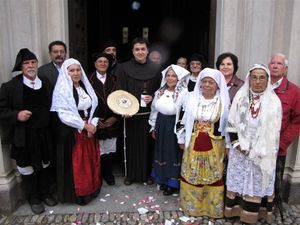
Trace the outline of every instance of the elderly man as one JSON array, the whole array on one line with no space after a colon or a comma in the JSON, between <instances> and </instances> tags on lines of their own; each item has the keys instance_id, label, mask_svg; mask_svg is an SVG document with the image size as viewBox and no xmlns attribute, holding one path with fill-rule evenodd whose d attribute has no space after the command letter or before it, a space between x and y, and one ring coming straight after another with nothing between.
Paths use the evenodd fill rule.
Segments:
<instances>
[{"instance_id":1,"label":"elderly man","mask_svg":"<svg viewBox=\"0 0 300 225\"><path fill-rule=\"evenodd\" d=\"M16 58L16 62L13 71L22 71L22 73L13 78L9 81L2 84L0 91L0 115L1 125L6 128L2 130L2 143L7 144L11 144L12 150L12 158L16 160L17 168L22 176L25 194L26 194L33 213L39 214L45 211L42 201L49 206L53 206L57 204L56 200L51 196L49 191L48 168L50 164L51 138L49 130L50 90L45 81L37 76L38 61L35 55L26 48L20 50Z\"/></svg>"},{"instance_id":2,"label":"elderly man","mask_svg":"<svg viewBox=\"0 0 300 225\"><path fill-rule=\"evenodd\" d=\"M61 66L66 58L67 48L65 43L61 41L54 41L50 43L48 47L49 51L49 55L51 59L51 62L42 66L38 69L38 76L41 78L46 78L50 81L51 87L53 90L58 77Z\"/></svg>"},{"instance_id":3,"label":"elderly man","mask_svg":"<svg viewBox=\"0 0 300 225\"><path fill-rule=\"evenodd\" d=\"M281 130L280 135L280 143L278 155L277 159L276 174L275 192L277 203L281 205L281 192L283 175L288 146L299 136L300 128L300 90L298 86L287 79L288 63L286 56L280 53L272 55L269 65L271 76L271 83L275 92L279 98L281 102L283 111L282 120Z\"/></svg>"}]
</instances>

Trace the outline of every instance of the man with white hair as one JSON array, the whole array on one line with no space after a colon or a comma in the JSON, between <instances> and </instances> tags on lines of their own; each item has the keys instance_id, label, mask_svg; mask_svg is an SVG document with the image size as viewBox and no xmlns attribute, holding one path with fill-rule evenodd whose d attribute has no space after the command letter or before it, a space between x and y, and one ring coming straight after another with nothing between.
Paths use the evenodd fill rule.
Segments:
<instances>
[{"instance_id":1,"label":"man with white hair","mask_svg":"<svg viewBox=\"0 0 300 225\"><path fill-rule=\"evenodd\" d=\"M51 100L50 89L50 84L43 78L37 77L38 61L34 53L26 48L22 48L18 53L13 71L22 71L9 81L2 84L0 91L0 119L2 127L2 143L11 145L11 157L16 160L17 169L22 176L23 187L33 213L39 214L45 211L42 201L49 206L55 206L57 202L50 193L49 188L50 184L49 179L49 167L51 162L50 157L52 148L52 139L49 128L50 120L50 104Z\"/></svg>"},{"instance_id":2,"label":"man with white hair","mask_svg":"<svg viewBox=\"0 0 300 225\"><path fill-rule=\"evenodd\" d=\"M275 53L277 54L273 54L269 63L269 67L271 75L271 83L275 92L279 98L281 102L282 106L282 122L280 134L280 138L279 149L277 158L276 171L275 196L277 203L281 207L282 198L281 187L282 189L283 172L284 172L287 150L290 144L299 136L300 128L300 88L295 84L291 82L287 79L288 63L286 56L280 53Z\"/></svg>"}]
</instances>

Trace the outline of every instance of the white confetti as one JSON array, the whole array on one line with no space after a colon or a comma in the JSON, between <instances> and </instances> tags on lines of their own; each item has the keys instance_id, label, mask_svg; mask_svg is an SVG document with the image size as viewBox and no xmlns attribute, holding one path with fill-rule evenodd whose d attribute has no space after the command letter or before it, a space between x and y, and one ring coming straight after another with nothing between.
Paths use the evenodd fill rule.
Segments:
<instances>
[{"instance_id":1,"label":"white confetti","mask_svg":"<svg viewBox=\"0 0 300 225\"><path fill-rule=\"evenodd\" d=\"M96 224L97 225L101 225L98 221Z\"/></svg>"},{"instance_id":2,"label":"white confetti","mask_svg":"<svg viewBox=\"0 0 300 225\"><path fill-rule=\"evenodd\" d=\"M105 197L110 197L110 194L106 194Z\"/></svg>"},{"instance_id":3,"label":"white confetti","mask_svg":"<svg viewBox=\"0 0 300 225\"><path fill-rule=\"evenodd\" d=\"M148 209L141 207L137 209L139 213L140 214L144 214L148 212Z\"/></svg>"},{"instance_id":4,"label":"white confetti","mask_svg":"<svg viewBox=\"0 0 300 225\"><path fill-rule=\"evenodd\" d=\"M100 201L102 202L106 202L108 200L101 198Z\"/></svg>"},{"instance_id":5,"label":"white confetti","mask_svg":"<svg viewBox=\"0 0 300 225\"><path fill-rule=\"evenodd\" d=\"M172 225L172 222L171 221L166 219L164 225Z\"/></svg>"},{"instance_id":6,"label":"white confetti","mask_svg":"<svg viewBox=\"0 0 300 225\"><path fill-rule=\"evenodd\" d=\"M52 210L50 210L49 213L51 214L55 211Z\"/></svg>"},{"instance_id":7,"label":"white confetti","mask_svg":"<svg viewBox=\"0 0 300 225\"><path fill-rule=\"evenodd\" d=\"M121 206L122 205L126 202L120 202Z\"/></svg>"},{"instance_id":8,"label":"white confetti","mask_svg":"<svg viewBox=\"0 0 300 225\"><path fill-rule=\"evenodd\" d=\"M190 220L190 218L185 216L181 216L179 219L184 222L186 222Z\"/></svg>"},{"instance_id":9,"label":"white confetti","mask_svg":"<svg viewBox=\"0 0 300 225\"><path fill-rule=\"evenodd\" d=\"M133 206L136 207L136 203L133 203Z\"/></svg>"},{"instance_id":10,"label":"white confetti","mask_svg":"<svg viewBox=\"0 0 300 225\"><path fill-rule=\"evenodd\" d=\"M127 195L125 195L125 198L129 199L129 196Z\"/></svg>"},{"instance_id":11,"label":"white confetti","mask_svg":"<svg viewBox=\"0 0 300 225\"><path fill-rule=\"evenodd\" d=\"M168 201L163 202L166 204L168 204Z\"/></svg>"},{"instance_id":12,"label":"white confetti","mask_svg":"<svg viewBox=\"0 0 300 225\"><path fill-rule=\"evenodd\" d=\"M109 213L107 210L106 212L107 216Z\"/></svg>"},{"instance_id":13,"label":"white confetti","mask_svg":"<svg viewBox=\"0 0 300 225\"><path fill-rule=\"evenodd\" d=\"M159 214L160 214L159 210L155 210L156 213Z\"/></svg>"},{"instance_id":14,"label":"white confetti","mask_svg":"<svg viewBox=\"0 0 300 225\"><path fill-rule=\"evenodd\" d=\"M80 208L77 208L77 211L80 211Z\"/></svg>"}]
</instances>

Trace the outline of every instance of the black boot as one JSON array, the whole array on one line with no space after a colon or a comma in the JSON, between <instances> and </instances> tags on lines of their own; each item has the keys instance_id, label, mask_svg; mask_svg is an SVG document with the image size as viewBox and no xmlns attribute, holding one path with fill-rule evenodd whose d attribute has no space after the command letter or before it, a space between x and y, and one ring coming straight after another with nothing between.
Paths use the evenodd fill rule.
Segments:
<instances>
[{"instance_id":1,"label":"black boot","mask_svg":"<svg viewBox=\"0 0 300 225\"><path fill-rule=\"evenodd\" d=\"M22 175L23 187L32 211L35 214L40 214L44 212L45 210L44 206L39 198L39 195L38 180L36 173L29 175Z\"/></svg>"},{"instance_id":2,"label":"black boot","mask_svg":"<svg viewBox=\"0 0 300 225\"><path fill-rule=\"evenodd\" d=\"M49 180L50 173L49 172L49 167L45 168L41 169L43 170L38 171L39 189L40 187L41 193L41 198L44 203L48 206L54 206L57 204L57 200L51 195L50 190L50 185L51 187Z\"/></svg>"},{"instance_id":3,"label":"black boot","mask_svg":"<svg viewBox=\"0 0 300 225\"><path fill-rule=\"evenodd\" d=\"M112 158L112 154L103 154L101 157L101 169L102 177L106 182L109 185L114 185L115 183L115 179L112 173L112 166L113 162Z\"/></svg>"}]
</instances>

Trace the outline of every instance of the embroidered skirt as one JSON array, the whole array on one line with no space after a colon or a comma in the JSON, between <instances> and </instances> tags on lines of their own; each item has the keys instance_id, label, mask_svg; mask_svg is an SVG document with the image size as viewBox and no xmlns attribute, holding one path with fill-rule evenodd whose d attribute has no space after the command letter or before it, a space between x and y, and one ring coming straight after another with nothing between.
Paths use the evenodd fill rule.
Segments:
<instances>
[{"instance_id":1,"label":"embroidered skirt","mask_svg":"<svg viewBox=\"0 0 300 225\"><path fill-rule=\"evenodd\" d=\"M184 150L181 172L180 197L180 203L183 210L186 214L193 216L208 216L214 218L222 218L223 216L224 200L223 161L225 146L222 137L215 137L204 130L201 124L196 125L191 138L191 143L189 149Z\"/></svg>"}]
</instances>

